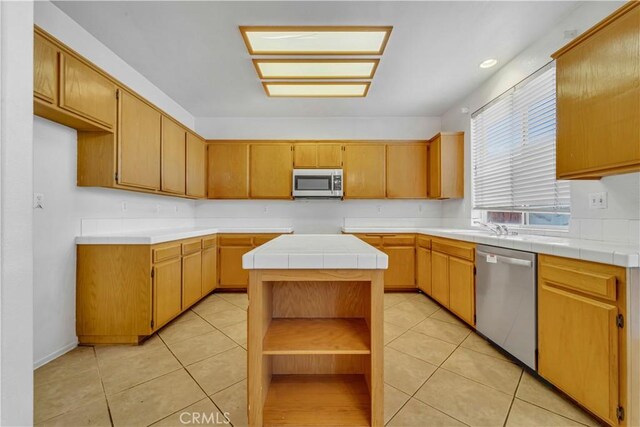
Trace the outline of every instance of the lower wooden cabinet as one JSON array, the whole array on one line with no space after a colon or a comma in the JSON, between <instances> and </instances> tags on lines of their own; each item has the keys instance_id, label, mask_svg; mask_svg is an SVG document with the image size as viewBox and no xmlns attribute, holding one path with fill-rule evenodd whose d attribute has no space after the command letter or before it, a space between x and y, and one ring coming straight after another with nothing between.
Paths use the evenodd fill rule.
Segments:
<instances>
[{"instance_id":1,"label":"lower wooden cabinet","mask_svg":"<svg viewBox=\"0 0 640 427\"><path fill-rule=\"evenodd\" d=\"M446 255L432 250L431 255L432 276L431 281L432 291L431 296L445 307L449 307L449 257Z\"/></svg>"},{"instance_id":2,"label":"lower wooden cabinet","mask_svg":"<svg viewBox=\"0 0 640 427\"><path fill-rule=\"evenodd\" d=\"M431 241L429 238L422 236L417 236L416 241L416 286L427 295L432 295L432 284L431 277L432 273L431 256Z\"/></svg>"},{"instance_id":3,"label":"lower wooden cabinet","mask_svg":"<svg viewBox=\"0 0 640 427\"><path fill-rule=\"evenodd\" d=\"M202 296L202 252L198 250L198 252L182 256L182 310L185 310L199 300Z\"/></svg>"},{"instance_id":4,"label":"lower wooden cabinet","mask_svg":"<svg viewBox=\"0 0 640 427\"><path fill-rule=\"evenodd\" d=\"M475 244L447 239L433 238L431 248L431 296L440 303L470 325L475 325L475 268L474 264L475 254Z\"/></svg>"},{"instance_id":5,"label":"lower wooden cabinet","mask_svg":"<svg viewBox=\"0 0 640 427\"><path fill-rule=\"evenodd\" d=\"M253 249L279 236L279 234L221 234L219 237L218 268L218 287L222 289L247 289L249 280L249 271L242 268L242 256Z\"/></svg>"},{"instance_id":6,"label":"lower wooden cabinet","mask_svg":"<svg viewBox=\"0 0 640 427\"><path fill-rule=\"evenodd\" d=\"M179 256L173 259L154 265L153 270L153 301L154 311L151 326L152 329L158 326L163 325L178 315L182 311L181 300L181 284L182 262ZM114 316L119 315L114 312Z\"/></svg>"},{"instance_id":7,"label":"lower wooden cabinet","mask_svg":"<svg viewBox=\"0 0 640 427\"><path fill-rule=\"evenodd\" d=\"M416 289L416 259L415 234L356 234L357 237L380 250L388 255L388 267L384 274L384 284L385 290Z\"/></svg>"},{"instance_id":8,"label":"lower wooden cabinet","mask_svg":"<svg viewBox=\"0 0 640 427\"><path fill-rule=\"evenodd\" d=\"M217 256L216 235L169 242L153 245L77 245L77 269L76 328L80 344L110 344L123 343L136 344L166 324L213 290L216 286Z\"/></svg>"},{"instance_id":9,"label":"lower wooden cabinet","mask_svg":"<svg viewBox=\"0 0 640 427\"><path fill-rule=\"evenodd\" d=\"M538 266L538 371L542 376L610 425L619 425L618 408L622 408L626 399L626 343L624 324L626 301L626 273L624 268L590 262L540 255Z\"/></svg>"}]
</instances>

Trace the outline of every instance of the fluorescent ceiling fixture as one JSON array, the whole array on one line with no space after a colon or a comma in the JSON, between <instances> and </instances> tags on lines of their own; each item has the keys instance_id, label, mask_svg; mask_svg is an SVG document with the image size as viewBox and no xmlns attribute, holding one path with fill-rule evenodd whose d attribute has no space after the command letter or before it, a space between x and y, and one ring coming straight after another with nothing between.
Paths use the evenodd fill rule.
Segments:
<instances>
[{"instance_id":1,"label":"fluorescent ceiling fixture","mask_svg":"<svg viewBox=\"0 0 640 427\"><path fill-rule=\"evenodd\" d=\"M379 59L267 59L254 59L253 61L260 79L349 79L353 78L360 79L372 79L379 62Z\"/></svg>"},{"instance_id":2,"label":"fluorescent ceiling fixture","mask_svg":"<svg viewBox=\"0 0 640 427\"><path fill-rule=\"evenodd\" d=\"M362 97L366 96L371 82L263 82L264 88L268 96L275 97Z\"/></svg>"},{"instance_id":3,"label":"fluorescent ceiling fixture","mask_svg":"<svg viewBox=\"0 0 640 427\"><path fill-rule=\"evenodd\" d=\"M498 61L495 59L491 58L486 60L479 64L480 68L488 68L492 67L496 65Z\"/></svg>"},{"instance_id":4,"label":"fluorescent ceiling fixture","mask_svg":"<svg viewBox=\"0 0 640 427\"><path fill-rule=\"evenodd\" d=\"M249 53L253 55L291 54L304 55L308 54L323 55L357 55L361 54L374 55L382 55L392 29L391 26L286 26L241 26L240 30L247 46Z\"/></svg>"}]
</instances>

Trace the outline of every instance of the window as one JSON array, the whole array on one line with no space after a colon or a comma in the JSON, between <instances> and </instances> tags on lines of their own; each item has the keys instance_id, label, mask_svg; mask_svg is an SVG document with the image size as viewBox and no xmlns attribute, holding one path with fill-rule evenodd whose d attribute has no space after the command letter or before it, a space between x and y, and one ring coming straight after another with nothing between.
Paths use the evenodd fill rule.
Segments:
<instances>
[{"instance_id":1,"label":"window","mask_svg":"<svg viewBox=\"0 0 640 427\"><path fill-rule=\"evenodd\" d=\"M487 221L506 224L539 228L558 227L567 227L569 222L570 194L568 181L557 181L555 151L556 119L555 65L552 62L472 115L473 202L474 209L481 211Z\"/></svg>"}]
</instances>

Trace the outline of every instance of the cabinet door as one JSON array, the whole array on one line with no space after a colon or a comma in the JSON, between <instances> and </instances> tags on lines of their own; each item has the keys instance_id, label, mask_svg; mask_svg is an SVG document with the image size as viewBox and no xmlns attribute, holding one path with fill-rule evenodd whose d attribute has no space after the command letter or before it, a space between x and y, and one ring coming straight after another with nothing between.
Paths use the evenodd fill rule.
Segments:
<instances>
[{"instance_id":1,"label":"cabinet door","mask_svg":"<svg viewBox=\"0 0 640 427\"><path fill-rule=\"evenodd\" d=\"M202 198L206 198L206 184L205 180L206 168L206 146L205 142L195 135L187 132L186 170L186 194L193 197Z\"/></svg>"},{"instance_id":2,"label":"cabinet door","mask_svg":"<svg viewBox=\"0 0 640 427\"><path fill-rule=\"evenodd\" d=\"M181 312L181 258L177 257L172 260L154 265L154 330L156 330L165 324L170 320Z\"/></svg>"},{"instance_id":3,"label":"cabinet door","mask_svg":"<svg viewBox=\"0 0 640 427\"><path fill-rule=\"evenodd\" d=\"M376 199L385 198L385 146L382 144L350 144L345 146L344 156L345 168L345 198Z\"/></svg>"},{"instance_id":4,"label":"cabinet door","mask_svg":"<svg viewBox=\"0 0 640 427\"><path fill-rule=\"evenodd\" d=\"M121 91L120 100L120 120L118 144L119 150L119 166L118 183L122 185L160 190L161 121L161 113L133 95L125 91Z\"/></svg>"},{"instance_id":5,"label":"cabinet door","mask_svg":"<svg viewBox=\"0 0 640 427\"><path fill-rule=\"evenodd\" d=\"M41 100L45 101L52 104L57 104L57 70L58 52L55 46L36 33L34 39L34 96Z\"/></svg>"},{"instance_id":6,"label":"cabinet door","mask_svg":"<svg viewBox=\"0 0 640 427\"><path fill-rule=\"evenodd\" d=\"M441 172L442 174L441 165L441 137L437 136L436 138L430 141L428 152L429 156L428 157L429 162L428 167L428 197L437 199L441 197Z\"/></svg>"},{"instance_id":7,"label":"cabinet door","mask_svg":"<svg viewBox=\"0 0 640 427\"><path fill-rule=\"evenodd\" d=\"M380 249L388 255L388 268L384 274L385 288L415 288L415 249L412 245L411 247L384 247Z\"/></svg>"},{"instance_id":8,"label":"cabinet door","mask_svg":"<svg viewBox=\"0 0 640 427\"><path fill-rule=\"evenodd\" d=\"M290 199L292 191L292 148L291 144L255 144L250 146L250 192L251 198L266 199Z\"/></svg>"},{"instance_id":9,"label":"cabinet door","mask_svg":"<svg viewBox=\"0 0 640 427\"><path fill-rule=\"evenodd\" d=\"M419 144L406 144L391 144L386 146L386 194L387 198L405 198L410 199L423 198L427 198L427 149L425 143Z\"/></svg>"},{"instance_id":10,"label":"cabinet door","mask_svg":"<svg viewBox=\"0 0 640 427\"><path fill-rule=\"evenodd\" d=\"M318 152L316 144L296 144L294 147L294 168L315 168L318 166L317 159L317 152Z\"/></svg>"},{"instance_id":11,"label":"cabinet door","mask_svg":"<svg viewBox=\"0 0 640 427\"><path fill-rule=\"evenodd\" d=\"M581 174L599 176L609 168L622 168L640 164L640 68L639 63L640 37L637 32L640 27L640 7L636 6L608 23L557 58L556 76L557 92L557 175L562 178Z\"/></svg>"},{"instance_id":12,"label":"cabinet door","mask_svg":"<svg viewBox=\"0 0 640 427\"><path fill-rule=\"evenodd\" d=\"M454 257L449 257L449 309L471 325L475 325L475 308L474 263Z\"/></svg>"},{"instance_id":13,"label":"cabinet door","mask_svg":"<svg viewBox=\"0 0 640 427\"><path fill-rule=\"evenodd\" d=\"M418 247L416 253L417 251L417 287L421 290L427 295L431 295L432 291L431 280L431 251L422 247Z\"/></svg>"},{"instance_id":14,"label":"cabinet door","mask_svg":"<svg viewBox=\"0 0 640 427\"><path fill-rule=\"evenodd\" d=\"M431 296L446 307L449 307L449 257L433 250L431 254L432 278L431 284L432 288Z\"/></svg>"},{"instance_id":15,"label":"cabinet door","mask_svg":"<svg viewBox=\"0 0 640 427\"><path fill-rule=\"evenodd\" d=\"M61 68L60 95L59 106L64 109L111 130L115 127L117 110L116 89L115 84L104 76L72 56L60 53Z\"/></svg>"},{"instance_id":16,"label":"cabinet door","mask_svg":"<svg viewBox=\"0 0 640 427\"><path fill-rule=\"evenodd\" d=\"M249 173L248 163L249 155L249 146L245 143L227 143L223 144L210 144L208 147L208 198L213 199L245 199L249 197L249 183L248 179Z\"/></svg>"},{"instance_id":17,"label":"cabinet door","mask_svg":"<svg viewBox=\"0 0 640 427\"><path fill-rule=\"evenodd\" d=\"M185 147L186 141L186 131L178 124L164 115L162 118L162 155L161 159L162 165L162 191L178 194L185 194L185 179L186 151Z\"/></svg>"},{"instance_id":18,"label":"cabinet door","mask_svg":"<svg viewBox=\"0 0 640 427\"><path fill-rule=\"evenodd\" d=\"M182 310L184 310L200 299L202 295L202 252L197 252L182 257Z\"/></svg>"},{"instance_id":19,"label":"cabinet door","mask_svg":"<svg viewBox=\"0 0 640 427\"><path fill-rule=\"evenodd\" d=\"M342 145L338 144L317 143L317 167L322 168L342 168Z\"/></svg>"},{"instance_id":20,"label":"cabinet door","mask_svg":"<svg viewBox=\"0 0 640 427\"><path fill-rule=\"evenodd\" d=\"M205 295L216 289L217 285L217 247L213 246L202 251L202 295Z\"/></svg>"},{"instance_id":21,"label":"cabinet door","mask_svg":"<svg viewBox=\"0 0 640 427\"><path fill-rule=\"evenodd\" d=\"M540 279L538 293L538 371L545 378L611 425L617 425L616 409L619 401L618 392L619 365L618 342L618 329L616 323L617 310L616 306L559 289Z\"/></svg>"},{"instance_id":22,"label":"cabinet door","mask_svg":"<svg viewBox=\"0 0 640 427\"><path fill-rule=\"evenodd\" d=\"M245 288L248 286L249 276L249 271L242 268L242 256L254 248L251 246L238 246L236 247L220 247L219 252L219 270L220 282L219 284L221 288Z\"/></svg>"}]
</instances>

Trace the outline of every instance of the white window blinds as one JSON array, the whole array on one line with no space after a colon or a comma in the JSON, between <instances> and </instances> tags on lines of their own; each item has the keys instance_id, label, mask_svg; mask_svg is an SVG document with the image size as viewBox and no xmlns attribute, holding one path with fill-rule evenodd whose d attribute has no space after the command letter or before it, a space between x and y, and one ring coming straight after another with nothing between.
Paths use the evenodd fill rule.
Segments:
<instances>
[{"instance_id":1,"label":"white window blinds","mask_svg":"<svg viewBox=\"0 0 640 427\"><path fill-rule=\"evenodd\" d=\"M475 209L501 211L568 212L570 207L569 182L556 180L555 138L556 134L556 106L555 67L552 62L472 115L473 200Z\"/></svg>"}]
</instances>

